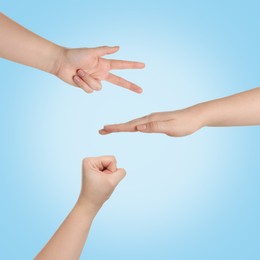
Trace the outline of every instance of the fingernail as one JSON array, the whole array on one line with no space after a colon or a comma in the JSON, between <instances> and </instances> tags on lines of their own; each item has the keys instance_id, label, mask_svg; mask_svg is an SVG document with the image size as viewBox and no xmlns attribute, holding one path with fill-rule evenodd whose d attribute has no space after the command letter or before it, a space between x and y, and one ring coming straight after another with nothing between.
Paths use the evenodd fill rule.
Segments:
<instances>
[{"instance_id":1,"label":"fingernail","mask_svg":"<svg viewBox=\"0 0 260 260\"><path fill-rule=\"evenodd\" d=\"M106 131L102 129L103 130L99 130L99 134L104 135L108 134L108 132L106 132Z\"/></svg>"},{"instance_id":2,"label":"fingernail","mask_svg":"<svg viewBox=\"0 0 260 260\"><path fill-rule=\"evenodd\" d=\"M101 91L102 87L103 86L99 85L98 84L97 91Z\"/></svg>"},{"instance_id":3,"label":"fingernail","mask_svg":"<svg viewBox=\"0 0 260 260\"><path fill-rule=\"evenodd\" d=\"M84 71L80 69L80 71L79 69L77 73L80 77L84 77L85 76L85 72Z\"/></svg>"},{"instance_id":4,"label":"fingernail","mask_svg":"<svg viewBox=\"0 0 260 260\"><path fill-rule=\"evenodd\" d=\"M138 127L137 125L137 130L141 131L146 129L146 125L139 125Z\"/></svg>"}]
</instances>

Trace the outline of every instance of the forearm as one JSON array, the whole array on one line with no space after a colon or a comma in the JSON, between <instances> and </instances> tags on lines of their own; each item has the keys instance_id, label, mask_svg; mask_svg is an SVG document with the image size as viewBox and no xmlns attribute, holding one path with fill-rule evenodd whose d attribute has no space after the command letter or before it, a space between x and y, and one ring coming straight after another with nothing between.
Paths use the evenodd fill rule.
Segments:
<instances>
[{"instance_id":1,"label":"forearm","mask_svg":"<svg viewBox=\"0 0 260 260\"><path fill-rule=\"evenodd\" d=\"M58 67L63 50L63 48L33 33L15 22L7 17L2 13L0 13L0 57L19 63L29 66L51 73L55 74Z\"/></svg>"},{"instance_id":2,"label":"forearm","mask_svg":"<svg viewBox=\"0 0 260 260\"><path fill-rule=\"evenodd\" d=\"M53 236L50 240L42 250L35 258L35 260L72 260L79 259L90 229L93 220L98 210L91 207L83 202L83 203L79 200L71 212Z\"/></svg>"},{"instance_id":3,"label":"forearm","mask_svg":"<svg viewBox=\"0 0 260 260\"><path fill-rule=\"evenodd\" d=\"M260 125L260 87L244 92L223 98L202 103L195 106L198 110L202 116L203 126L241 126L256 125Z\"/></svg>"}]
</instances>

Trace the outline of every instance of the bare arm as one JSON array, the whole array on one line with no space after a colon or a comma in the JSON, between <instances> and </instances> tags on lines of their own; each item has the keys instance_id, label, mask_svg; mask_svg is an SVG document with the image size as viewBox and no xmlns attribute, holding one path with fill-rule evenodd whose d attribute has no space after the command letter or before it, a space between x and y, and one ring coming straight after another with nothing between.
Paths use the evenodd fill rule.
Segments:
<instances>
[{"instance_id":1,"label":"bare arm","mask_svg":"<svg viewBox=\"0 0 260 260\"><path fill-rule=\"evenodd\" d=\"M197 106L202 108L203 117L205 118L204 126L239 126L256 125L260 125L260 87L254 89L237 94L227 97L203 103Z\"/></svg>"},{"instance_id":2,"label":"bare arm","mask_svg":"<svg viewBox=\"0 0 260 260\"><path fill-rule=\"evenodd\" d=\"M254 89L230 96L198 104L181 110L155 113L121 124L107 125L98 132L103 135L109 134L115 132L137 132L137 131L145 133L163 133L170 136L179 137L189 135L203 127L208 126L214 127L219 126L239 126L260 125L260 87Z\"/></svg>"},{"instance_id":3,"label":"bare arm","mask_svg":"<svg viewBox=\"0 0 260 260\"><path fill-rule=\"evenodd\" d=\"M34 260L48 259L52 260L57 259L72 260L79 259L80 255L82 251L90 229L93 220L97 212L87 205L82 205L77 203L66 219L47 244L38 255Z\"/></svg>"},{"instance_id":4,"label":"bare arm","mask_svg":"<svg viewBox=\"0 0 260 260\"><path fill-rule=\"evenodd\" d=\"M86 240L89 233L92 222L95 216L104 203L111 195L116 186L125 176L125 170L116 168L116 159L112 156L101 156L103 157L88 158L83 161L83 168L82 189L78 200L71 212L47 244L35 258L35 260L72 260L79 259Z\"/></svg>"},{"instance_id":5,"label":"bare arm","mask_svg":"<svg viewBox=\"0 0 260 260\"><path fill-rule=\"evenodd\" d=\"M62 54L62 47L50 42L28 30L6 16L2 13L0 13L0 34L1 38L0 45L0 57L19 63L42 70L50 73L54 73L56 68L58 64L56 64Z\"/></svg>"}]
</instances>

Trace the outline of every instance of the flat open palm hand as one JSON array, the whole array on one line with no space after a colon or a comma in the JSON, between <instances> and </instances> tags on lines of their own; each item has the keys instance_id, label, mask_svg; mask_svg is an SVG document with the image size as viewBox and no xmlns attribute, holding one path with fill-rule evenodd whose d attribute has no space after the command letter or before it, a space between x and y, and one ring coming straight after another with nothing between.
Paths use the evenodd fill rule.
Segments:
<instances>
[{"instance_id":1,"label":"flat open palm hand","mask_svg":"<svg viewBox=\"0 0 260 260\"><path fill-rule=\"evenodd\" d=\"M102 56L115 53L119 50L119 47L105 47L90 48L70 49L64 49L64 51L56 74L59 78L68 83L72 85L77 86L81 88L88 93L91 93L95 90L101 90L102 87L101 82L103 80L111 83L125 88L138 93L142 92L141 88L133 83L126 80L111 73L110 70L133 69L139 69L144 68L144 64L140 62L117 60L108 59L102 58Z\"/></svg>"},{"instance_id":2,"label":"flat open palm hand","mask_svg":"<svg viewBox=\"0 0 260 260\"><path fill-rule=\"evenodd\" d=\"M139 118L130 121L125 123L109 125L104 126L104 128L99 131L100 134L105 135L117 132L132 132L155 133L160 133L165 134L169 136L175 137L179 137L189 135L195 132L203 127L204 121L202 118L200 108L196 106L193 106L188 108L180 110L165 112L153 113L149 115Z\"/></svg>"}]
</instances>

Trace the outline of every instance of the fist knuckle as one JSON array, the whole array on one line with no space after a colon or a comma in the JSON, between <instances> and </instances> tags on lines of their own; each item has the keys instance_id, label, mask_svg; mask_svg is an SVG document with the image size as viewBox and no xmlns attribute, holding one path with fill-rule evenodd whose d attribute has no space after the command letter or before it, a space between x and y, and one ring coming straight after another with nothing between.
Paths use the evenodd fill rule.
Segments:
<instances>
[{"instance_id":1,"label":"fist knuckle","mask_svg":"<svg viewBox=\"0 0 260 260\"><path fill-rule=\"evenodd\" d=\"M84 160L83 158L82 163L84 166L88 165L88 163L92 160L88 157L84 158Z\"/></svg>"},{"instance_id":2,"label":"fist knuckle","mask_svg":"<svg viewBox=\"0 0 260 260\"><path fill-rule=\"evenodd\" d=\"M112 189L113 188L116 186L116 181L115 180L111 178L109 181L109 185Z\"/></svg>"},{"instance_id":3,"label":"fist knuckle","mask_svg":"<svg viewBox=\"0 0 260 260\"><path fill-rule=\"evenodd\" d=\"M113 162L117 162L116 157L113 155L111 155L110 158Z\"/></svg>"},{"instance_id":4,"label":"fist knuckle","mask_svg":"<svg viewBox=\"0 0 260 260\"><path fill-rule=\"evenodd\" d=\"M124 169L122 169L122 173L123 179L126 175L126 170Z\"/></svg>"}]
</instances>

